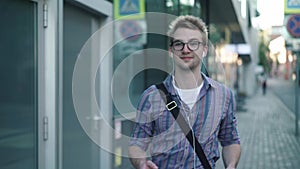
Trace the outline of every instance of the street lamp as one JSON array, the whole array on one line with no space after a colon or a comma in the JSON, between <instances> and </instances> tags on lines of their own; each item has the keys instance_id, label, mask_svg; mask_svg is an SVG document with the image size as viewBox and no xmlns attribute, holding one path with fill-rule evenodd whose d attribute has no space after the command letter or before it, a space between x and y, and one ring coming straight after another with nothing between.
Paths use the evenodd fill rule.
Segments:
<instances>
[{"instance_id":1,"label":"street lamp","mask_svg":"<svg viewBox=\"0 0 300 169\"><path fill-rule=\"evenodd\" d=\"M243 62L241 58L238 58L237 61L237 65L240 66L241 66Z\"/></svg>"},{"instance_id":2,"label":"street lamp","mask_svg":"<svg viewBox=\"0 0 300 169\"><path fill-rule=\"evenodd\" d=\"M238 57L237 56L236 63L236 82L235 86L236 90L236 95L238 101L239 98L239 68L242 64L242 59Z\"/></svg>"},{"instance_id":3,"label":"street lamp","mask_svg":"<svg viewBox=\"0 0 300 169\"><path fill-rule=\"evenodd\" d=\"M299 115L298 111L299 107L299 95L298 97L299 91L299 62L298 60L300 52L300 44L295 42L294 44L293 42L293 48L295 52L296 56L296 61L295 59L296 63L296 70L295 87L295 135L298 136L299 134L299 125L298 123Z\"/></svg>"}]
</instances>

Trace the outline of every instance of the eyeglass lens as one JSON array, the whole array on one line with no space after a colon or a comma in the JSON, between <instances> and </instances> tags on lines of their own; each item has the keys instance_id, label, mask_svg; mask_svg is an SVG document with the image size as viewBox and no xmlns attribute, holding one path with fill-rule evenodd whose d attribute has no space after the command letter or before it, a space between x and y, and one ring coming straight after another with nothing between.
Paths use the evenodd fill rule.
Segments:
<instances>
[{"instance_id":1,"label":"eyeglass lens","mask_svg":"<svg viewBox=\"0 0 300 169\"><path fill-rule=\"evenodd\" d=\"M179 51L183 50L184 46L187 45L188 49L192 51L196 50L198 49L200 44L202 43L200 42L195 40L191 40L193 41L190 41L186 43L185 43L181 41L174 41L172 47L173 45L173 49L177 51Z\"/></svg>"}]
</instances>

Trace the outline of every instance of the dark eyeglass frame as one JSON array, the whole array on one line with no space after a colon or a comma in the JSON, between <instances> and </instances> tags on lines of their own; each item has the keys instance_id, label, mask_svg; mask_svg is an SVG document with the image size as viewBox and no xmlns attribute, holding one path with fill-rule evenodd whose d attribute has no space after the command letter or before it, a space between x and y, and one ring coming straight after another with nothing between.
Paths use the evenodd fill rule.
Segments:
<instances>
[{"instance_id":1,"label":"dark eyeglass frame","mask_svg":"<svg viewBox=\"0 0 300 169\"><path fill-rule=\"evenodd\" d=\"M170 46L176 51L182 51L184 48L186 44L187 46L190 51L194 51L198 49L199 49L200 45L201 45L204 43L197 40L193 39L187 42L186 43L179 40L176 40L172 42ZM178 48L176 48L174 44L177 44L175 43L179 43L178 45L182 45L182 47ZM197 43L197 45L194 49L193 47L191 43ZM176 46L178 47L180 46Z\"/></svg>"}]
</instances>

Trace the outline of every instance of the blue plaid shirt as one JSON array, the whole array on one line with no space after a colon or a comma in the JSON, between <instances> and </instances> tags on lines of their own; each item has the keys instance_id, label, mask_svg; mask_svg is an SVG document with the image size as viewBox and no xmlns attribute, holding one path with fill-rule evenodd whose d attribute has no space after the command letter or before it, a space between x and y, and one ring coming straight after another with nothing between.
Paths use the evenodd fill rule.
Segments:
<instances>
[{"instance_id":1,"label":"blue plaid shirt","mask_svg":"<svg viewBox=\"0 0 300 169\"><path fill-rule=\"evenodd\" d=\"M136 122L133 131L129 146L138 146L145 151L149 150L153 162L160 168L164 169L168 168L172 169L187 168L203 168L200 161L172 115L166 108L163 100L155 85L151 85L147 90L145 90L137 107ZM220 155L218 147L218 141L223 146L234 144L240 144L240 140L237 129L237 123L235 115L236 111L236 104L233 92L224 85L217 82L209 78L202 74L204 84L199 93L195 104L191 110L181 99L175 89L172 82L172 77L170 74L163 82L175 101L177 102L180 111L188 122L199 141L213 169L215 166L215 162L219 159Z\"/></svg>"}]
</instances>

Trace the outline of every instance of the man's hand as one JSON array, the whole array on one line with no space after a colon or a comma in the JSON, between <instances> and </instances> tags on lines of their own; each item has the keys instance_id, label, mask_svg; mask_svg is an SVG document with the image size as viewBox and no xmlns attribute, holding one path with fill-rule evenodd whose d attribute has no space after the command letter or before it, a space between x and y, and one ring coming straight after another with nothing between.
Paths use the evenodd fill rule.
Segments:
<instances>
[{"instance_id":1,"label":"man's hand","mask_svg":"<svg viewBox=\"0 0 300 169\"><path fill-rule=\"evenodd\" d=\"M154 163L150 160L146 160L146 155L145 151L144 151L140 148L136 146L130 146L129 149L129 154L130 160L133 166L137 169L158 169L158 168L155 163Z\"/></svg>"},{"instance_id":2,"label":"man's hand","mask_svg":"<svg viewBox=\"0 0 300 169\"><path fill-rule=\"evenodd\" d=\"M142 165L141 169L158 169L158 168L154 162L153 164L153 162L149 160L147 161Z\"/></svg>"}]
</instances>

